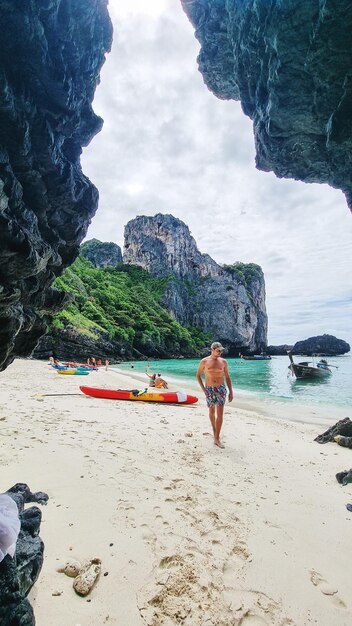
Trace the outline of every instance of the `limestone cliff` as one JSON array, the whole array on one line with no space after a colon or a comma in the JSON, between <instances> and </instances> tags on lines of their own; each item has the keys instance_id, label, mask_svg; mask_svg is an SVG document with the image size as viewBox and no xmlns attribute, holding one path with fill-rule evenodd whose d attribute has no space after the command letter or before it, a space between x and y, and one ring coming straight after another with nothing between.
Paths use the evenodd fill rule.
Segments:
<instances>
[{"instance_id":1,"label":"limestone cliff","mask_svg":"<svg viewBox=\"0 0 352 626\"><path fill-rule=\"evenodd\" d=\"M352 210L352 130L351 121L352 99L351 75L352 57L351 37L352 25L352 8L350 0L285 0L185 0L180 0L195 29L195 34L201 45L198 61L205 83L218 98L240 100L244 111L253 121L256 150L256 164L259 170L272 171L279 177L292 178L307 182L326 183L343 191Z\"/></svg>"},{"instance_id":2,"label":"limestone cliff","mask_svg":"<svg viewBox=\"0 0 352 626\"><path fill-rule=\"evenodd\" d=\"M97 268L110 267L114 267L122 262L122 255L121 248L116 244L112 242L102 242L96 239L92 239L81 245L80 252L81 256L87 259Z\"/></svg>"},{"instance_id":3,"label":"limestone cliff","mask_svg":"<svg viewBox=\"0 0 352 626\"><path fill-rule=\"evenodd\" d=\"M181 324L194 326L211 333L214 339L221 341L228 349L230 355L237 354L240 348L253 352L264 349L267 344L267 318L265 304L265 287L263 273L258 266L251 266L254 271L246 278L242 270L245 266L241 264L225 267L220 266L209 255L200 253L193 237L184 223L170 215L157 214L153 217L142 216L130 221L125 227L124 262L141 266L153 276L170 278L163 302L167 308Z\"/></svg>"},{"instance_id":4,"label":"limestone cliff","mask_svg":"<svg viewBox=\"0 0 352 626\"><path fill-rule=\"evenodd\" d=\"M97 206L98 194L96 189L82 172L80 165L81 150L101 128L102 120L94 114L91 105L105 55L111 46L112 28L107 9L107 0L43 0L39 2L24 2L20 0L2 0L0 8L0 301L0 371L16 357L31 354L39 336L46 330L41 316L47 312L52 313L62 306L65 296L50 288L51 283L75 258Z\"/></svg>"}]
</instances>

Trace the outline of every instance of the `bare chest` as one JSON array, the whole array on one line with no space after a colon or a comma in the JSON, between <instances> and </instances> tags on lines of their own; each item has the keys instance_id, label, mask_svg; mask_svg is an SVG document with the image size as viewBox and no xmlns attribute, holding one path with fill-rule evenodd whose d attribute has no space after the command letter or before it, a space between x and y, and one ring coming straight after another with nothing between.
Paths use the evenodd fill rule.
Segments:
<instances>
[{"instance_id":1,"label":"bare chest","mask_svg":"<svg viewBox=\"0 0 352 626\"><path fill-rule=\"evenodd\" d=\"M224 371L224 365L221 361L215 360L213 361L208 361L205 365L205 369L206 373L218 375L223 373Z\"/></svg>"}]
</instances>

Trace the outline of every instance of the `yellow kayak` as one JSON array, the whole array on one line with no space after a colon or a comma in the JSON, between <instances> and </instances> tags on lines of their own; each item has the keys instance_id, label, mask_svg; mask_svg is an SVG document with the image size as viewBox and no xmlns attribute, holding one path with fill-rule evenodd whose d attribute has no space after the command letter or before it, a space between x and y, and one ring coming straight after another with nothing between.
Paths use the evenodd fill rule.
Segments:
<instances>
[{"instance_id":1,"label":"yellow kayak","mask_svg":"<svg viewBox=\"0 0 352 626\"><path fill-rule=\"evenodd\" d=\"M61 370L56 370L58 374L63 375L88 375L90 372L86 370L68 369L59 369Z\"/></svg>"}]
</instances>

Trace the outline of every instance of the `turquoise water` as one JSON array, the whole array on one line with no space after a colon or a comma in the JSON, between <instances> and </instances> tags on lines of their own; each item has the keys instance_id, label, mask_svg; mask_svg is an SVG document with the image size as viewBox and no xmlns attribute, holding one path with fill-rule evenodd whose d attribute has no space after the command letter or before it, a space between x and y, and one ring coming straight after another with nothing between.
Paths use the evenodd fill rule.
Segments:
<instances>
[{"instance_id":1,"label":"turquoise water","mask_svg":"<svg viewBox=\"0 0 352 626\"><path fill-rule=\"evenodd\" d=\"M230 374L235 391L248 395L253 395L269 399L285 401L297 401L301 404L319 404L352 407L352 357L348 355L328 359L329 363L338 367L332 369L332 375L324 379L318 380L296 380L290 373L288 369L289 362L288 357L274 357L269 361L247 361L240 359L227 359ZM195 377L200 360L179 359L181 360L166 360L150 361L149 372L160 372L162 376L174 383L179 382L197 389ZM129 371L133 370L136 374L145 374L147 362L120 363L118 369ZM306 357L295 357L295 361L310 360Z\"/></svg>"}]
</instances>

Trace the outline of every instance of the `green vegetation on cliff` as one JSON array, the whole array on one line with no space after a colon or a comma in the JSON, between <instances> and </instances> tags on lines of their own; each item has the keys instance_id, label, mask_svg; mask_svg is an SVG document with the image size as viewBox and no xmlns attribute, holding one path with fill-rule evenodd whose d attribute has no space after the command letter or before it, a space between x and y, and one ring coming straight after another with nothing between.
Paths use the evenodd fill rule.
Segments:
<instances>
[{"instance_id":1,"label":"green vegetation on cliff","mask_svg":"<svg viewBox=\"0 0 352 626\"><path fill-rule=\"evenodd\" d=\"M239 262L229 265L223 264L224 270L228 272L232 275L247 288L249 288L252 282L263 277L263 273L261 268L259 265L252 263L245 263Z\"/></svg>"},{"instance_id":2,"label":"green vegetation on cliff","mask_svg":"<svg viewBox=\"0 0 352 626\"><path fill-rule=\"evenodd\" d=\"M51 323L52 330L58 331L70 327L92 340L97 340L103 335L118 347L124 347L129 353L134 349L146 355L160 354L171 355L194 355L209 342L209 335L194 328L185 328L173 319L161 303L169 278L158 279L152 277L140 267L119 263L116 267L99 269L94 267L87 259L80 257L55 282L55 287L73 295L73 301L65 309L54 316Z\"/></svg>"}]
</instances>

